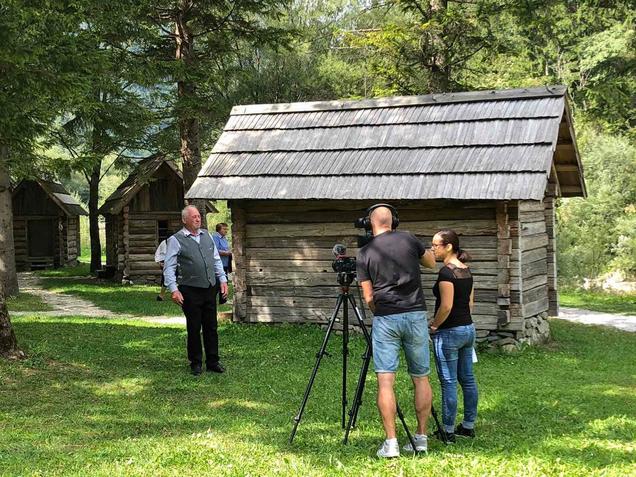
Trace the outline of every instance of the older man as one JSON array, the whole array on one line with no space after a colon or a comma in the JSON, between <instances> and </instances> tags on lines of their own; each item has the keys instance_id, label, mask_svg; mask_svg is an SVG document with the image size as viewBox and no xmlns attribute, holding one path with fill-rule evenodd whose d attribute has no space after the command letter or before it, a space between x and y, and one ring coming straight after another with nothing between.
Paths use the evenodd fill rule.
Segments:
<instances>
[{"instance_id":1,"label":"older man","mask_svg":"<svg viewBox=\"0 0 636 477\"><path fill-rule=\"evenodd\" d=\"M171 293L173 301L181 306L186 317L187 333L187 350L192 374L199 376L202 372L202 360L201 331L203 331L203 344L205 349L206 365L207 371L223 373L225 370L219 359L217 323L216 296L218 286L223 296L227 296L227 280L219 253L209 232L201 228L201 215L195 206L186 206L182 212L183 228L168 239L164 267L165 284Z\"/></svg>"}]
</instances>

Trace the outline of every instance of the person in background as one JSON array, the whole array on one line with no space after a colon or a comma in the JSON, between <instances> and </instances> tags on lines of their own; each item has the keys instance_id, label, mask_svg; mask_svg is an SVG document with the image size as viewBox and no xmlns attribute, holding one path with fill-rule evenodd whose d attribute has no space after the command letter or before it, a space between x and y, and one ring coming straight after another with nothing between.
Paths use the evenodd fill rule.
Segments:
<instances>
[{"instance_id":1,"label":"person in background","mask_svg":"<svg viewBox=\"0 0 636 477\"><path fill-rule=\"evenodd\" d=\"M232 259L232 255L229 243L226 237L229 229L228 224L224 223L218 223L215 228L216 232L213 234L213 238L218 251L222 261L224 270L226 275L232 271L232 264L231 266Z\"/></svg>"},{"instance_id":2,"label":"person in background","mask_svg":"<svg viewBox=\"0 0 636 477\"><path fill-rule=\"evenodd\" d=\"M473 358L477 356L474 351L475 337L475 329L471 315L474 303L473 279L470 268L464 263L471 258L466 252L460 249L459 238L453 230L441 230L433 238L431 247L436 259L443 262L443 266L440 270L433 291L436 300L434 317L430 324L430 331L435 351L435 356L442 392L442 419L444 428L447 434L447 442L455 442L455 436L475 437L475 423L477 415L478 393L476 380L473 371ZM455 422L457 411L457 385L458 381L462 389L464 405L464 420L455 428Z\"/></svg>"},{"instance_id":3,"label":"person in background","mask_svg":"<svg viewBox=\"0 0 636 477\"><path fill-rule=\"evenodd\" d=\"M155 262L159 264L161 271L160 292L155 299L158 301L164 301L165 288L164 273L163 275L164 264L167 247L167 241L163 240L159 245L156 250L155 255Z\"/></svg>"}]
</instances>

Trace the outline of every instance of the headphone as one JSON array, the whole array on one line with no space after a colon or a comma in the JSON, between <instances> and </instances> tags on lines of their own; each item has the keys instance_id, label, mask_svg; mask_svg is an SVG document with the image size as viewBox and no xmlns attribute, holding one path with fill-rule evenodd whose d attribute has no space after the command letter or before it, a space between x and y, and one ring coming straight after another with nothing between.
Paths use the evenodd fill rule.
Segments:
<instances>
[{"instance_id":1,"label":"headphone","mask_svg":"<svg viewBox=\"0 0 636 477\"><path fill-rule=\"evenodd\" d=\"M398 228L400 222L396 208L389 204L383 203L379 203L369 207L366 212L366 217L364 218L365 224L365 228L371 229L370 217L371 213L376 209L382 207L386 207L391 211L392 219L391 229L394 230Z\"/></svg>"}]
</instances>

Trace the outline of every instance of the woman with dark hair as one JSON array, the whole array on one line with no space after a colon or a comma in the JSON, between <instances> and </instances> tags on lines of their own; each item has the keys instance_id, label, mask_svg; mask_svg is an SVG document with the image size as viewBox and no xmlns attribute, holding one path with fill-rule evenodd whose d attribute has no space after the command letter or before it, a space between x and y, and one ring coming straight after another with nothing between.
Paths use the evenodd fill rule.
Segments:
<instances>
[{"instance_id":1,"label":"woman with dark hair","mask_svg":"<svg viewBox=\"0 0 636 477\"><path fill-rule=\"evenodd\" d=\"M442 391L442 420L449 442L455 442L455 436L475 437L474 427L477 415L478 390L473 370L475 331L471 315L474 299L473 278L469 267L464 263L471 258L466 252L460 249L458 236L453 230L441 230L433 238L431 247L437 260L443 261L443 266L440 270L433 290L436 300L434 317L430 324L430 330L435 350L436 363ZM458 381L462 389L464 405L464 420L455 428L455 420L457 412L457 385Z\"/></svg>"}]
</instances>

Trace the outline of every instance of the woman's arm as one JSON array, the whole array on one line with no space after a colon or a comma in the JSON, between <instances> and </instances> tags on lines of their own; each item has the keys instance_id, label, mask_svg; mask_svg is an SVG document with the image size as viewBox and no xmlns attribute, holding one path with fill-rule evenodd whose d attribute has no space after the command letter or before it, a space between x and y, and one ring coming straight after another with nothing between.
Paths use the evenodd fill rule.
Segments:
<instances>
[{"instance_id":1,"label":"woman's arm","mask_svg":"<svg viewBox=\"0 0 636 477\"><path fill-rule=\"evenodd\" d=\"M469 300L469 307L471 315L473 314L474 306L474 285L473 288L472 287L471 292Z\"/></svg>"},{"instance_id":2,"label":"woman's arm","mask_svg":"<svg viewBox=\"0 0 636 477\"><path fill-rule=\"evenodd\" d=\"M454 297L454 286L452 282L446 281L439 281L440 305L430 326L431 329L434 333L440 327L447 318L451 311Z\"/></svg>"}]
</instances>

